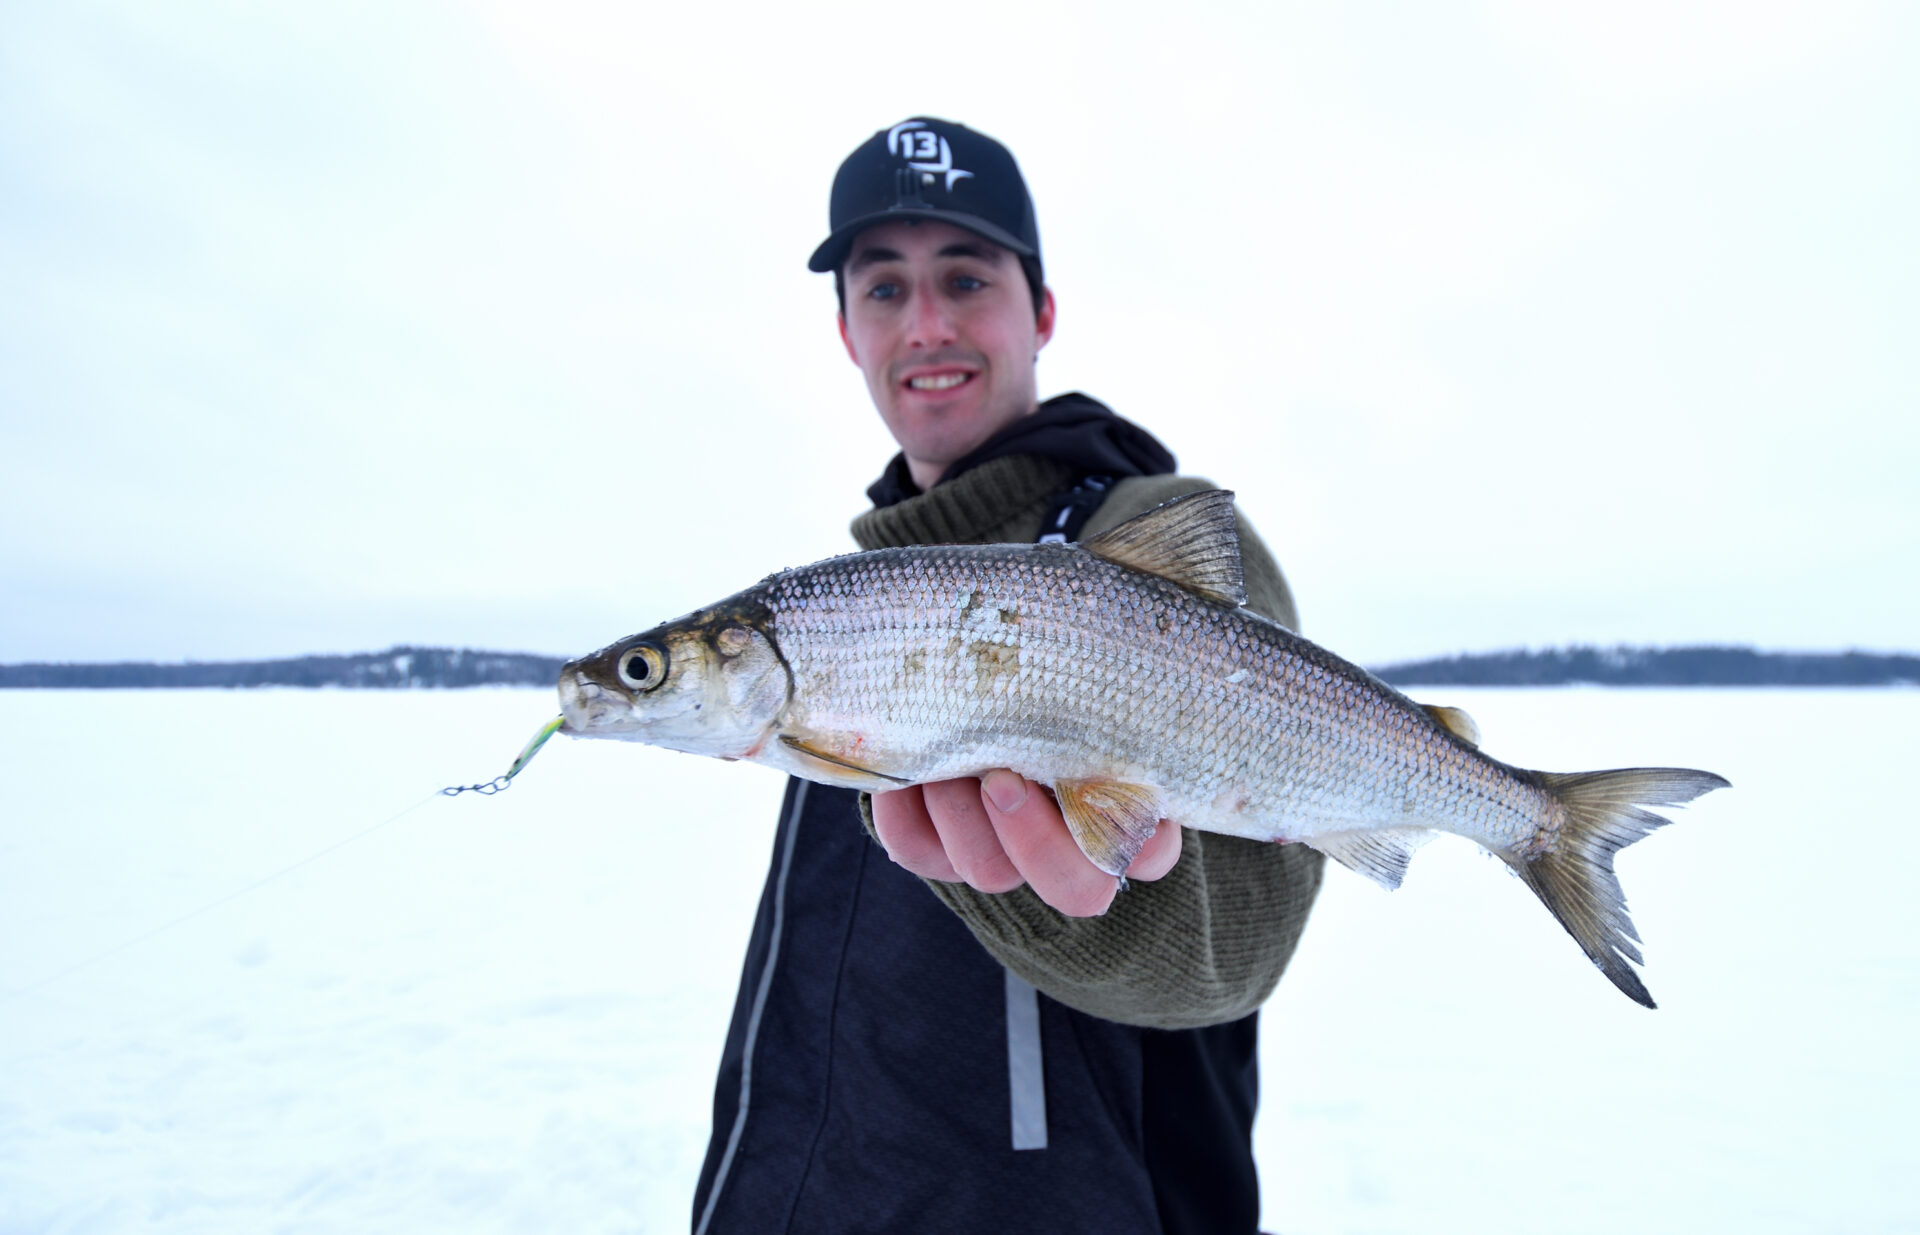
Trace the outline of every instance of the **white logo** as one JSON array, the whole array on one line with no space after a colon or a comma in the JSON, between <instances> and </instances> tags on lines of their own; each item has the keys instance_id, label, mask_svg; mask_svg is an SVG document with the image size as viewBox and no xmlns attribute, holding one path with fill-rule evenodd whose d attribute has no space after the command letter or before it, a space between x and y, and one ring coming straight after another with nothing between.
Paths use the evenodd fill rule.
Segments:
<instances>
[{"instance_id":1,"label":"white logo","mask_svg":"<svg viewBox=\"0 0 1920 1235\"><path fill-rule=\"evenodd\" d=\"M921 172L922 183L932 183L937 172L946 175L945 188L950 192L956 179L974 176L971 171L953 168L951 150L947 139L927 129L924 121L910 120L892 126L888 131L888 153L906 158L909 166Z\"/></svg>"}]
</instances>

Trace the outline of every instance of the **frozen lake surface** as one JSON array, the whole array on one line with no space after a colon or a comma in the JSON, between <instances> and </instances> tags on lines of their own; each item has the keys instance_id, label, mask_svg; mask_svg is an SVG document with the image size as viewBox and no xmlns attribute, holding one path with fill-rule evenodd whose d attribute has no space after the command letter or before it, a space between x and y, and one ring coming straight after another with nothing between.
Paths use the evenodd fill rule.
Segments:
<instances>
[{"instance_id":1,"label":"frozen lake surface","mask_svg":"<svg viewBox=\"0 0 1920 1235\"><path fill-rule=\"evenodd\" d=\"M554 741L505 796L438 798L432 790L494 776L554 709L551 692L0 692L0 1232L682 1231L707 1129L711 1082L773 830L781 781L766 771L615 744ZM1333 868L1298 958L1264 1017L1260 1152L1267 1228L1293 1235L1354 1232L1919 1231L1920 921L1911 884L1920 856L1908 770L1920 740L1920 692L1451 690L1414 693L1471 710L1499 758L1559 770L1670 763L1714 769L1734 781L1622 856L1619 868L1647 949L1654 1013L1615 993L1517 880L1462 841L1428 847L1397 894Z\"/></svg>"}]
</instances>

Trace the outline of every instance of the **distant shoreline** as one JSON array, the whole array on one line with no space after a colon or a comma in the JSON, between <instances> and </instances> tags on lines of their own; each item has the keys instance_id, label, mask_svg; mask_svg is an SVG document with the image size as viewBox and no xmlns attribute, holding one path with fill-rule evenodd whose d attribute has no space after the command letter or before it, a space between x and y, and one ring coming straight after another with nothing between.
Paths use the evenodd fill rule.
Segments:
<instances>
[{"instance_id":1,"label":"distant shoreline","mask_svg":"<svg viewBox=\"0 0 1920 1235\"><path fill-rule=\"evenodd\" d=\"M1374 674L1396 686L1484 685L1489 686L1550 686L1583 684L1626 687L1887 687L1920 685L1920 656L1849 651L1836 653L1770 652L1735 646L1703 646L1656 648L1574 646L1560 649L1495 651L1398 663L1373 669Z\"/></svg>"},{"instance_id":2,"label":"distant shoreline","mask_svg":"<svg viewBox=\"0 0 1920 1235\"><path fill-rule=\"evenodd\" d=\"M398 646L382 652L223 662L36 663L0 665L0 689L70 689L295 687L361 689L449 689L503 685L553 685L564 662L563 657L484 650Z\"/></svg>"},{"instance_id":3,"label":"distant shoreline","mask_svg":"<svg viewBox=\"0 0 1920 1235\"><path fill-rule=\"evenodd\" d=\"M1891 687L1920 685L1920 656L1849 651L1835 653L1771 652L1736 646L1698 646L1669 648L1573 646L1559 649L1494 651L1395 663L1371 670L1394 686L1553 686L1583 684L1626 687ZM552 686L564 661L562 657L483 650L400 646L380 652L224 662L29 663L0 665L0 689L196 689L267 687L366 689L456 689L480 686Z\"/></svg>"}]
</instances>

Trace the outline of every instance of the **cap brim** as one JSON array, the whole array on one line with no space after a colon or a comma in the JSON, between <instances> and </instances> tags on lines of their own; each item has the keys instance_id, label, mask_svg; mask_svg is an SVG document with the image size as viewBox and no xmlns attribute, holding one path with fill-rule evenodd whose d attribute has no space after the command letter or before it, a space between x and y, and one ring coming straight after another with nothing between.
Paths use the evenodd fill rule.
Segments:
<instances>
[{"instance_id":1,"label":"cap brim","mask_svg":"<svg viewBox=\"0 0 1920 1235\"><path fill-rule=\"evenodd\" d=\"M834 271L843 264L857 235L868 228L880 223L905 219L922 218L944 222L972 232L994 242L1021 257L1035 256L1034 249L1002 228L976 216L955 211L919 208L893 208L856 218L836 229L814 252L808 262L808 269L819 274Z\"/></svg>"}]
</instances>

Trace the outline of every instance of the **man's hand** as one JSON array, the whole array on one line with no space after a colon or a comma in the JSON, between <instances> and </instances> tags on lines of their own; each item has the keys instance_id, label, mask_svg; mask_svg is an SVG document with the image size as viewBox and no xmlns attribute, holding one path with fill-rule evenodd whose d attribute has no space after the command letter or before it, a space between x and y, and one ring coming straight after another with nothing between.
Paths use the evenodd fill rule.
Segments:
<instances>
[{"instance_id":1,"label":"man's hand","mask_svg":"<svg viewBox=\"0 0 1920 1235\"><path fill-rule=\"evenodd\" d=\"M1070 916L1083 917L1104 914L1117 892L1117 881L1091 864L1079 850L1050 794L1016 774L1002 768L983 777L951 780L872 795L874 828L892 860L918 876L942 882L964 882L982 892L1000 893L1029 884L1045 903ZM1129 879L1148 881L1160 878L1173 868L1181 853L1181 829L1164 821L1126 872Z\"/></svg>"}]
</instances>

